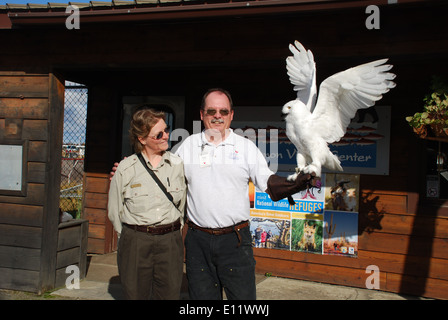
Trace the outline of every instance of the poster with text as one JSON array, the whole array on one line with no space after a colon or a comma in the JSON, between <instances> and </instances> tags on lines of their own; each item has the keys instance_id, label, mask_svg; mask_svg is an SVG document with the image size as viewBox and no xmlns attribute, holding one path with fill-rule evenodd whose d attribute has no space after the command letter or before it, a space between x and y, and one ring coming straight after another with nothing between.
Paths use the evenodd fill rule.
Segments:
<instances>
[{"instance_id":1,"label":"poster with text","mask_svg":"<svg viewBox=\"0 0 448 320\"><path fill-rule=\"evenodd\" d=\"M277 215L273 212L269 212L253 209L255 210L251 210L251 218L250 231L252 235L253 243L253 247L258 248L277 249L290 250L290 219L284 219L281 217L274 217ZM267 216L275 216L272 218L267 218Z\"/></svg>"},{"instance_id":2,"label":"poster with text","mask_svg":"<svg viewBox=\"0 0 448 320\"><path fill-rule=\"evenodd\" d=\"M326 173L317 179L314 186L309 186L305 189L293 195L294 205L290 204L286 198L274 202L267 193L257 189L251 182L249 186L249 194L251 206L250 213L250 229L252 236L252 243L255 248L288 250L307 253L335 255L353 257L358 257L358 237L359 183L360 179L359 175L342 173ZM289 172L277 172L281 176L288 176Z\"/></svg>"},{"instance_id":3,"label":"poster with text","mask_svg":"<svg viewBox=\"0 0 448 320\"><path fill-rule=\"evenodd\" d=\"M322 253L324 199L324 188L319 177L316 186L309 186L304 190L293 195L294 205L291 205L286 198L279 201L273 201L268 194L257 189L251 183L249 189L249 193L251 204L251 230L254 248L269 248L300 251L318 253ZM288 172L278 172L277 174L281 176L287 176Z\"/></svg>"}]
</instances>

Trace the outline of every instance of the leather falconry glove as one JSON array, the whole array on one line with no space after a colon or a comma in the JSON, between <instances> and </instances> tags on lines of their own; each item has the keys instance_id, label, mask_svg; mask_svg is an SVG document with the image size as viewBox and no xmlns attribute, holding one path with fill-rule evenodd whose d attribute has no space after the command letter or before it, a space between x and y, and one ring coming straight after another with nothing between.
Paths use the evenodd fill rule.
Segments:
<instances>
[{"instance_id":1,"label":"leather falconry glove","mask_svg":"<svg viewBox=\"0 0 448 320\"><path fill-rule=\"evenodd\" d=\"M274 201L278 201L286 197L287 197L290 205L295 205L295 201L293 200L292 195L309 187L313 185L312 182L315 177L315 174L305 174L301 172L297 177L296 181L288 181L286 177L282 177L274 174L270 176L267 182L267 188L266 192L269 194L270 198Z\"/></svg>"}]
</instances>

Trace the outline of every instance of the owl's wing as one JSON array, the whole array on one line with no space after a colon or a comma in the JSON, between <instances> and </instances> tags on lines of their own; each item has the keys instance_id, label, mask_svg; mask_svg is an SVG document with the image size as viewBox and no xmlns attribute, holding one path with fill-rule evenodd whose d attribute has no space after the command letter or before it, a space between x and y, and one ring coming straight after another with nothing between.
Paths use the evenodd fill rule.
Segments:
<instances>
[{"instance_id":1,"label":"owl's wing","mask_svg":"<svg viewBox=\"0 0 448 320\"><path fill-rule=\"evenodd\" d=\"M337 141L345 135L346 129L358 109L368 108L374 105L376 101L380 100L383 94L395 87L395 83L391 80L395 79L395 74L387 72L392 68L392 65L386 65L387 59L382 59L354 67L333 75L321 83L319 90L319 96L312 116L313 122L321 136L329 143Z\"/></svg>"},{"instance_id":2,"label":"owl's wing","mask_svg":"<svg viewBox=\"0 0 448 320\"><path fill-rule=\"evenodd\" d=\"M316 72L314 58L312 53L309 49L308 52L299 41L295 41L294 45L290 44L289 48L293 56L290 56L286 59L287 71L290 81L294 86L294 90L297 91L297 98L305 104L312 113L316 98L317 93L316 80Z\"/></svg>"}]
</instances>

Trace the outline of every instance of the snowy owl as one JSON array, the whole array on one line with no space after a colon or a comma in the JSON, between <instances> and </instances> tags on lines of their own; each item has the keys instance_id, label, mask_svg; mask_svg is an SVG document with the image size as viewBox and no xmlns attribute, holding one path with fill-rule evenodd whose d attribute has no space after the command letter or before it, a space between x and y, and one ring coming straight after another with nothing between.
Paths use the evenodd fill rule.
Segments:
<instances>
[{"instance_id":1,"label":"snowy owl","mask_svg":"<svg viewBox=\"0 0 448 320\"><path fill-rule=\"evenodd\" d=\"M314 59L312 52L304 48L301 43L295 40L295 47L291 44L289 48L293 56L289 56L286 60L287 69L290 82L294 85L294 89L297 93L297 99L284 104L282 110L286 123L286 133L289 139L297 147L297 166L296 173L289 176L287 180L295 180L299 172L310 173L314 172L317 176L321 176L321 167L324 166L331 170L343 171L339 159L330 151L328 144L339 141L345 134L348 125L359 109L369 108L382 98L383 95L396 85L393 81L395 74L387 72L393 67L384 63L389 59L383 59L360 65L332 75L322 82L319 89L319 94L317 98L316 71Z\"/></svg>"}]
</instances>

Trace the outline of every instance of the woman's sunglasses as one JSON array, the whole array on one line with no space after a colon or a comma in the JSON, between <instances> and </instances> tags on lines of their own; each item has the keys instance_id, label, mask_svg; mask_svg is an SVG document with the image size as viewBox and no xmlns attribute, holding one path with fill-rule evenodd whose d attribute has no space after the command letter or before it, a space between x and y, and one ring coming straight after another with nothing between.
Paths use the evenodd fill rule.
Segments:
<instances>
[{"instance_id":1,"label":"woman's sunglasses","mask_svg":"<svg viewBox=\"0 0 448 320\"><path fill-rule=\"evenodd\" d=\"M170 130L170 128L168 125L164 130L159 132L158 134L154 136L149 136L152 138L156 140L158 140L162 139L164 133L165 133L169 134Z\"/></svg>"}]
</instances>

